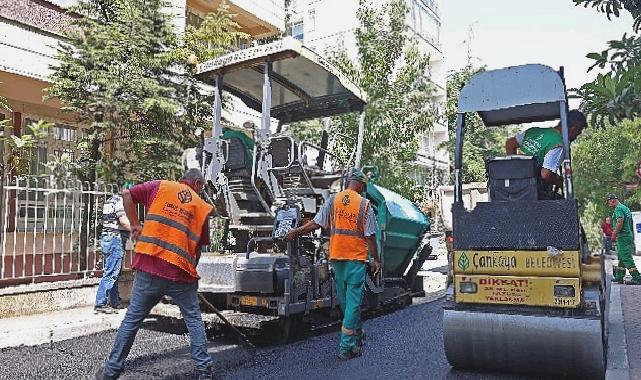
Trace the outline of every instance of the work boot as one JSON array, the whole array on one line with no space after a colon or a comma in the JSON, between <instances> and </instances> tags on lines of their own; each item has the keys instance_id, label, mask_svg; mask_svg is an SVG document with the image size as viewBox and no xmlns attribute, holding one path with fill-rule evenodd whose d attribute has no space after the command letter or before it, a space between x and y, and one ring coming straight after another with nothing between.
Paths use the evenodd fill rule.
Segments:
<instances>
[{"instance_id":1,"label":"work boot","mask_svg":"<svg viewBox=\"0 0 641 380\"><path fill-rule=\"evenodd\" d=\"M631 279L633 280L625 281L626 286L627 285L641 285L641 279Z\"/></svg>"},{"instance_id":2,"label":"work boot","mask_svg":"<svg viewBox=\"0 0 641 380\"><path fill-rule=\"evenodd\" d=\"M207 367L207 369L199 372L198 380L213 380L214 378L214 371L213 366L209 366L211 367Z\"/></svg>"},{"instance_id":3,"label":"work boot","mask_svg":"<svg viewBox=\"0 0 641 380\"><path fill-rule=\"evenodd\" d=\"M101 368L96 372L95 377L96 380L117 380L119 377L119 375L115 376L109 376L104 373L104 368Z\"/></svg>"},{"instance_id":4,"label":"work boot","mask_svg":"<svg viewBox=\"0 0 641 380\"><path fill-rule=\"evenodd\" d=\"M344 352L339 353L338 358L341 360L349 360L358 357L362 356L362 347L363 346L359 345L355 347L350 351L346 353Z\"/></svg>"},{"instance_id":5,"label":"work boot","mask_svg":"<svg viewBox=\"0 0 641 380\"><path fill-rule=\"evenodd\" d=\"M360 337L360 338L358 342L359 347L361 347L361 350L364 345L365 341L367 337L366 333L363 330Z\"/></svg>"},{"instance_id":6,"label":"work boot","mask_svg":"<svg viewBox=\"0 0 641 380\"><path fill-rule=\"evenodd\" d=\"M110 306L106 305L96 305L94 309L94 314L113 314L117 313L117 310L116 310Z\"/></svg>"}]
</instances>

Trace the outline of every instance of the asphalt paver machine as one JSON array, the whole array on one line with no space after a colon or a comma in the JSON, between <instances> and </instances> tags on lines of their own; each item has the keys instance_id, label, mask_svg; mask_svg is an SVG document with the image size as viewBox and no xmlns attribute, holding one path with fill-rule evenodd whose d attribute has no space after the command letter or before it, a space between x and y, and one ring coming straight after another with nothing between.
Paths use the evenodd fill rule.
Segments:
<instances>
[{"instance_id":1,"label":"asphalt paver machine","mask_svg":"<svg viewBox=\"0 0 641 380\"><path fill-rule=\"evenodd\" d=\"M474 75L461 91L457 111L453 216L453 251L449 260L450 282L444 306L444 344L448 361L456 368L546 374L560 377L599 378L604 377L606 330L607 290L601 257L590 255L579 218L579 212L572 185L571 155L567 120L568 104L562 69L558 72L546 66L533 64L482 72ZM560 120L564 151L561 174L564 179L564 193L552 197L542 194L539 176L540 168L533 157L515 155L490 159L487 163L489 201L476 203L473 208L467 208L463 201L462 166L466 115L477 112L486 126L500 126Z\"/></svg>"},{"instance_id":2,"label":"asphalt paver machine","mask_svg":"<svg viewBox=\"0 0 641 380\"><path fill-rule=\"evenodd\" d=\"M214 123L212 135L204 144L203 165L206 181L218 191L211 198L218 198L218 208L227 222L224 233L229 239L224 249L203 254L198 265L199 291L210 304L222 311L231 324L257 336L266 331L279 335L273 339L287 340L292 330L306 329L317 323L322 326L337 320L338 305L328 253L327 231L301 237L288 244L281 239L287 231L313 217L327 198L344 188L346 177L352 167L360 167L364 130L363 110L366 104L364 93L331 64L296 40L286 39L224 55L198 66L199 79L215 88ZM365 307L376 310L392 305L407 305L417 289L414 285L418 270L431 251L431 246L422 244L423 237L430 225L429 219L410 201L377 185L369 184L366 193L375 210L380 228L377 239L383 262L383 272L378 278L368 274ZM288 124L347 113L360 113L360 128L347 159L332 152L332 141L345 136L331 136L327 127L318 141L299 141L282 127ZM250 108L261 113L261 124L254 130L223 130L221 123L223 91L240 99ZM219 322L215 315L203 315L204 321Z\"/></svg>"}]
</instances>

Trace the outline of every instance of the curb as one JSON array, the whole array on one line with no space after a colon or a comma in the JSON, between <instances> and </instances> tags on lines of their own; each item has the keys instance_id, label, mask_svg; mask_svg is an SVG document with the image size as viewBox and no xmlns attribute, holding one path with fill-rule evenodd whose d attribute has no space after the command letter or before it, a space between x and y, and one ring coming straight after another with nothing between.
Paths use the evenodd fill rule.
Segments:
<instances>
[{"instance_id":1,"label":"curb","mask_svg":"<svg viewBox=\"0 0 641 380\"><path fill-rule=\"evenodd\" d=\"M56 342L109 330L114 330L119 327L125 314L125 310L121 310L118 314L108 315L93 315L93 307L68 310L51 314L47 314L1 319L2 323L0 330L0 349L21 346L32 346Z\"/></svg>"},{"instance_id":2,"label":"curb","mask_svg":"<svg viewBox=\"0 0 641 380\"><path fill-rule=\"evenodd\" d=\"M630 380L629 365L622 306L621 301L621 289L622 285L612 283L609 300L609 309L608 328L607 367L605 376L606 380Z\"/></svg>"}]
</instances>

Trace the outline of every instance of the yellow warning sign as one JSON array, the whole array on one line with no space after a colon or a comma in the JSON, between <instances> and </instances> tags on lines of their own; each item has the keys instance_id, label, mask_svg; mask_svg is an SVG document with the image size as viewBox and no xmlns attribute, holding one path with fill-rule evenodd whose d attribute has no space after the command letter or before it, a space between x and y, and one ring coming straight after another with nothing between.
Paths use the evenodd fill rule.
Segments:
<instances>
[{"instance_id":1,"label":"yellow warning sign","mask_svg":"<svg viewBox=\"0 0 641 380\"><path fill-rule=\"evenodd\" d=\"M468 303L495 304L543 306L570 308L579 307L581 291L579 278L498 276L476 275L455 275L455 302Z\"/></svg>"},{"instance_id":2,"label":"yellow warning sign","mask_svg":"<svg viewBox=\"0 0 641 380\"><path fill-rule=\"evenodd\" d=\"M578 251L568 251L556 256L550 256L547 251L481 251L471 250L469 251L455 251L453 266L456 274L485 274L525 276L529 275L542 276L580 277L580 257Z\"/></svg>"}]
</instances>

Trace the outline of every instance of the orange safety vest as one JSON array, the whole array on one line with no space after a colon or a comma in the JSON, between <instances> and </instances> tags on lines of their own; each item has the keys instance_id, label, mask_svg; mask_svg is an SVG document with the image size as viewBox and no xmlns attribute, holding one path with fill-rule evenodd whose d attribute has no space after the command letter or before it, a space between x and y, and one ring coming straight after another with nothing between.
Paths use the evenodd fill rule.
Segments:
<instances>
[{"instance_id":1,"label":"orange safety vest","mask_svg":"<svg viewBox=\"0 0 641 380\"><path fill-rule=\"evenodd\" d=\"M171 181L161 181L158 191L145 217L144 225L135 247L135 253L144 254L157 257L180 268L194 277L198 278L196 269L197 247L201 239L202 229L213 207L204 201L187 185Z\"/></svg>"},{"instance_id":2,"label":"orange safety vest","mask_svg":"<svg viewBox=\"0 0 641 380\"><path fill-rule=\"evenodd\" d=\"M364 233L367 212L370 206L370 202L359 194L352 190L347 189L337 194L329 200L330 220L330 238L329 249L330 259L335 260L349 260L368 261L368 248Z\"/></svg>"}]
</instances>

